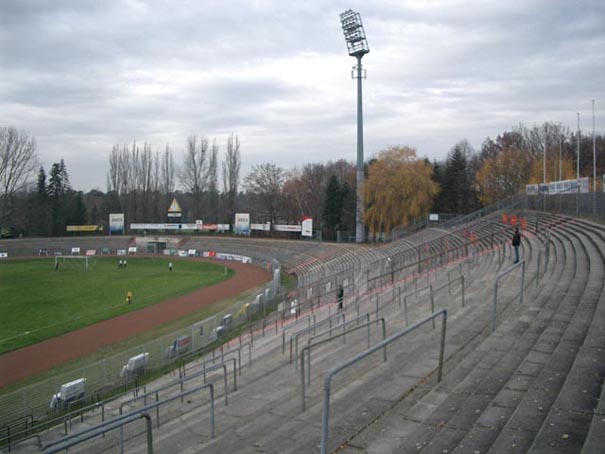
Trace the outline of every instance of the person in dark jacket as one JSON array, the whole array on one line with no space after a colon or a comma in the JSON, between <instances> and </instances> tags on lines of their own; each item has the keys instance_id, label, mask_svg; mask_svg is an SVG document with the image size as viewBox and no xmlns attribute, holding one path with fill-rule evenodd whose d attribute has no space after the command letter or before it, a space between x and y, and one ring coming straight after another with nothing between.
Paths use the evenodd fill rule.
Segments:
<instances>
[{"instance_id":1,"label":"person in dark jacket","mask_svg":"<svg viewBox=\"0 0 605 454\"><path fill-rule=\"evenodd\" d=\"M516 227L513 236L512 241L512 245L514 249L515 255L515 262L513 263L518 263L520 259L519 258L519 249L521 242L521 235L518 227Z\"/></svg>"}]
</instances>

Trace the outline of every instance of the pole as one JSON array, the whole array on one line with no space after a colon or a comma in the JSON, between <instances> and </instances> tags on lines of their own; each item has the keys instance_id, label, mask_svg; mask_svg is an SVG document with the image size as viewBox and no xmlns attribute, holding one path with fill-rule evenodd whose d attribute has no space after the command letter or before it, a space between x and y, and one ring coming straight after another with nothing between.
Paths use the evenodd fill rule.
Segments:
<instances>
[{"instance_id":1,"label":"pole","mask_svg":"<svg viewBox=\"0 0 605 454\"><path fill-rule=\"evenodd\" d=\"M577 130L576 143L577 165L577 180L579 180L580 176L580 114L581 113L577 112ZM575 183L578 184L578 182Z\"/></svg>"},{"instance_id":2,"label":"pole","mask_svg":"<svg viewBox=\"0 0 605 454\"><path fill-rule=\"evenodd\" d=\"M364 210L362 196L362 187L364 179L363 135L363 125L362 102L362 66L361 61L363 54L357 56L357 168L356 181L357 187L356 232L356 243L363 243L365 238L363 215Z\"/></svg>"},{"instance_id":3,"label":"pole","mask_svg":"<svg viewBox=\"0 0 605 454\"><path fill-rule=\"evenodd\" d=\"M545 126L545 135L543 147L543 184L546 184L546 148L547 134L547 130Z\"/></svg>"},{"instance_id":4,"label":"pole","mask_svg":"<svg viewBox=\"0 0 605 454\"><path fill-rule=\"evenodd\" d=\"M593 147L593 192L595 192L595 194L597 190L596 167L596 149L595 126L595 100L592 100L592 113L593 127L592 131Z\"/></svg>"},{"instance_id":5,"label":"pole","mask_svg":"<svg viewBox=\"0 0 605 454\"><path fill-rule=\"evenodd\" d=\"M559 180L562 180L562 137L560 134L559 139Z\"/></svg>"}]
</instances>

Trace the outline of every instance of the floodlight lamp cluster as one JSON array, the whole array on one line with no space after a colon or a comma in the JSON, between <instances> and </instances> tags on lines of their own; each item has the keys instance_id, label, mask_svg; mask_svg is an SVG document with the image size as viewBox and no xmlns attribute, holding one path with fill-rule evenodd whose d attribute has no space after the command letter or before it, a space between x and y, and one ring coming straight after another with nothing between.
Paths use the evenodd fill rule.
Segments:
<instances>
[{"instance_id":1,"label":"floodlight lamp cluster","mask_svg":"<svg viewBox=\"0 0 605 454\"><path fill-rule=\"evenodd\" d=\"M365 54L369 52L369 48L362 23L360 14L351 10L347 10L340 15L341 22L344 35L348 50L349 55L360 58Z\"/></svg>"}]
</instances>

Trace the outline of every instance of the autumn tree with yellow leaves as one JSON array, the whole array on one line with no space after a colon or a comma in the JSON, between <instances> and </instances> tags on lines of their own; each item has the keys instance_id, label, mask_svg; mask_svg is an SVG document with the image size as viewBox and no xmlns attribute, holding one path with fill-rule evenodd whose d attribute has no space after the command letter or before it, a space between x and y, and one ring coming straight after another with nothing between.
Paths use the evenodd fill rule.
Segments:
<instances>
[{"instance_id":1,"label":"autumn tree with yellow leaves","mask_svg":"<svg viewBox=\"0 0 605 454\"><path fill-rule=\"evenodd\" d=\"M480 200L484 205L488 205L502 199L516 194L524 190L531 174L532 162L531 156L526 152L516 149L507 149L494 156L486 159L481 167L475 176L475 182L478 186Z\"/></svg>"},{"instance_id":2,"label":"autumn tree with yellow leaves","mask_svg":"<svg viewBox=\"0 0 605 454\"><path fill-rule=\"evenodd\" d=\"M368 177L363 185L363 194L365 205L364 219L371 233L382 232L390 232L395 226L407 224L410 220L427 214L439 189L437 184L432 180L432 167L425 161L417 158L415 149L407 147L391 147L379 153L375 161L370 164Z\"/></svg>"}]
</instances>

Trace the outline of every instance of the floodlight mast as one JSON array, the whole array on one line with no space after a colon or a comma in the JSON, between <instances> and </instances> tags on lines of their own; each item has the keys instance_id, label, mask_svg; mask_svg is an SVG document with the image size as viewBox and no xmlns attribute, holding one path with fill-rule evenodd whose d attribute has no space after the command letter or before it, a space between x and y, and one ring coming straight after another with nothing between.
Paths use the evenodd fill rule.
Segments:
<instances>
[{"instance_id":1,"label":"floodlight mast","mask_svg":"<svg viewBox=\"0 0 605 454\"><path fill-rule=\"evenodd\" d=\"M356 183L357 187L356 196L356 242L361 243L365 241L365 232L363 218L363 202L361 193L364 177L363 136L362 84L363 74L361 60L363 56L369 52L369 48L362 23L360 14L351 10L348 10L340 14L341 23L349 55L357 59L357 65L354 69L353 78L357 78L357 168Z\"/></svg>"}]
</instances>

